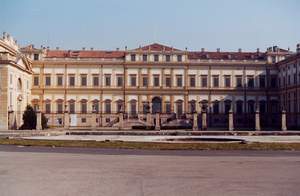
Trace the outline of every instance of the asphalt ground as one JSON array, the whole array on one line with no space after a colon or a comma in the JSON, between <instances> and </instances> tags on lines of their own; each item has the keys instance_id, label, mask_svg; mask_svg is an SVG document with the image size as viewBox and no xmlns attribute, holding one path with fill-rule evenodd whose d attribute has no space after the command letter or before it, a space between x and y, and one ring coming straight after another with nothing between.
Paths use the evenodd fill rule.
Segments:
<instances>
[{"instance_id":1,"label":"asphalt ground","mask_svg":"<svg viewBox=\"0 0 300 196\"><path fill-rule=\"evenodd\" d=\"M256 195L263 196L267 195L298 196L300 192L300 151L294 151L179 151L175 150L171 151L113 149L49 147L28 147L8 145L0 145L0 196L18 195L22 196L53 195L101 195L108 196L112 195L145 196L170 195L174 196L185 195L223 195L227 196L244 195Z\"/></svg>"}]
</instances>

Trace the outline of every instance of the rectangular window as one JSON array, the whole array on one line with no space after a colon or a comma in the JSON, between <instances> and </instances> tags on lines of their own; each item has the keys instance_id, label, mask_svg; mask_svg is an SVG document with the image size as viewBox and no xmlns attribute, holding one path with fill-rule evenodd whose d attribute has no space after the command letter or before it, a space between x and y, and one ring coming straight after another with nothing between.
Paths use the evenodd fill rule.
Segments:
<instances>
[{"instance_id":1,"label":"rectangular window","mask_svg":"<svg viewBox=\"0 0 300 196\"><path fill-rule=\"evenodd\" d=\"M171 77L170 76L166 76L165 79L166 88L167 87L171 87Z\"/></svg>"},{"instance_id":2,"label":"rectangular window","mask_svg":"<svg viewBox=\"0 0 300 196\"><path fill-rule=\"evenodd\" d=\"M34 76L34 86L38 86L39 84L39 76Z\"/></svg>"},{"instance_id":3,"label":"rectangular window","mask_svg":"<svg viewBox=\"0 0 300 196\"><path fill-rule=\"evenodd\" d=\"M117 87L122 87L123 85L123 75L117 75Z\"/></svg>"},{"instance_id":4,"label":"rectangular window","mask_svg":"<svg viewBox=\"0 0 300 196\"><path fill-rule=\"evenodd\" d=\"M99 79L98 75L94 75L93 78L93 86L99 86Z\"/></svg>"},{"instance_id":5,"label":"rectangular window","mask_svg":"<svg viewBox=\"0 0 300 196\"><path fill-rule=\"evenodd\" d=\"M39 54L34 54L34 60L39 60Z\"/></svg>"},{"instance_id":6,"label":"rectangular window","mask_svg":"<svg viewBox=\"0 0 300 196\"><path fill-rule=\"evenodd\" d=\"M293 84L296 85L297 83L297 75L298 74L294 73L294 79Z\"/></svg>"},{"instance_id":7,"label":"rectangular window","mask_svg":"<svg viewBox=\"0 0 300 196\"><path fill-rule=\"evenodd\" d=\"M75 86L75 75L69 75L69 86Z\"/></svg>"},{"instance_id":8,"label":"rectangular window","mask_svg":"<svg viewBox=\"0 0 300 196\"><path fill-rule=\"evenodd\" d=\"M219 87L219 75L215 75L211 76L213 77L213 87L216 87L214 88Z\"/></svg>"},{"instance_id":9,"label":"rectangular window","mask_svg":"<svg viewBox=\"0 0 300 196\"><path fill-rule=\"evenodd\" d=\"M154 87L159 87L160 86L160 82L159 77L161 76L157 75L154 75L153 78L153 83Z\"/></svg>"},{"instance_id":10,"label":"rectangular window","mask_svg":"<svg viewBox=\"0 0 300 196\"><path fill-rule=\"evenodd\" d=\"M147 55L145 53L143 56L143 61L146 62L147 60Z\"/></svg>"},{"instance_id":11,"label":"rectangular window","mask_svg":"<svg viewBox=\"0 0 300 196\"><path fill-rule=\"evenodd\" d=\"M86 123L86 118L81 118L81 123Z\"/></svg>"},{"instance_id":12,"label":"rectangular window","mask_svg":"<svg viewBox=\"0 0 300 196\"><path fill-rule=\"evenodd\" d=\"M111 86L111 75L109 74L105 74L105 86L109 86L107 87Z\"/></svg>"},{"instance_id":13,"label":"rectangular window","mask_svg":"<svg viewBox=\"0 0 300 196\"><path fill-rule=\"evenodd\" d=\"M259 82L260 88L265 88L266 86L265 76L263 75L261 76L259 76Z\"/></svg>"},{"instance_id":14,"label":"rectangular window","mask_svg":"<svg viewBox=\"0 0 300 196\"><path fill-rule=\"evenodd\" d=\"M201 85L204 89L205 88L208 86L207 79L207 75L202 75L201 78Z\"/></svg>"},{"instance_id":15,"label":"rectangular window","mask_svg":"<svg viewBox=\"0 0 300 196\"><path fill-rule=\"evenodd\" d=\"M51 84L51 76L50 75L46 75L45 78L45 84L46 86L50 86Z\"/></svg>"},{"instance_id":16,"label":"rectangular window","mask_svg":"<svg viewBox=\"0 0 300 196\"><path fill-rule=\"evenodd\" d=\"M225 75L224 78L224 85L226 88L230 88L231 86L231 76L229 75Z\"/></svg>"},{"instance_id":17,"label":"rectangular window","mask_svg":"<svg viewBox=\"0 0 300 196\"><path fill-rule=\"evenodd\" d=\"M87 86L87 75L81 75L81 86Z\"/></svg>"},{"instance_id":18,"label":"rectangular window","mask_svg":"<svg viewBox=\"0 0 300 196\"><path fill-rule=\"evenodd\" d=\"M157 62L159 61L159 55L154 55L154 61Z\"/></svg>"},{"instance_id":19,"label":"rectangular window","mask_svg":"<svg viewBox=\"0 0 300 196\"><path fill-rule=\"evenodd\" d=\"M57 75L57 86L62 86L63 84L63 76L61 75Z\"/></svg>"},{"instance_id":20,"label":"rectangular window","mask_svg":"<svg viewBox=\"0 0 300 196\"><path fill-rule=\"evenodd\" d=\"M177 60L178 62L182 62L182 55L177 55Z\"/></svg>"},{"instance_id":21,"label":"rectangular window","mask_svg":"<svg viewBox=\"0 0 300 196\"><path fill-rule=\"evenodd\" d=\"M131 54L131 61L136 61L136 55L135 54Z\"/></svg>"},{"instance_id":22,"label":"rectangular window","mask_svg":"<svg viewBox=\"0 0 300 196\"><path fill-rule=\"evenodd\" d=\"M57 113L59 114L63 113L63 103L62 102L58 102L57 105Z\"/></svg>"},{"instance_id":23,"label":"rectangular window","mask_svg":"<svg viewBox=\"0 0 300 196\"><path fill-rule=\"evenodd\" d=\"M177 87L182 87L183 86L182 81L182 75L176 75L176 81Z\"/></svg>"},{"instance_id":24,"label":"rectangular window","mask_svg":"<svg viewBox=\"0 0 300 196\"><path fill-rule=\"evenodd\" d=\"M236 86L237 88L241 88L242 86L242 76L236 76Z\"/></svg>"},{"instance_id":25,"label":"rectangular window","mask_svg":"<svg viewBox=\"0 0 300 196\"><path fill-rule=\"evenodd\" d=\"M254 88L254 77L252 76L247 76L247 84L248 88Z\"/></svg>"},{"instance_id":26,"label":"rectangular window","mask_svg":"<svg viewBox=\"0 0 300 196\"><path fill-rule=\"evenodd\" d=\"M190 75L189 78L189 83L190 87L195 87L196 86L195 75Z\"/></svg>"},{"instance_id":27,"label":"rectangular window","mask_svg":"<svg viewBox=\"0 0 300 196\"><path fill-rule=\"evenodd\" d=\"M13 82L13 76L14 75L10 74L10 84L14 83Z\"/></svg>"},{"instance_id":28,"label":"rectangular window","mask_svg":"<svg viewBox=\"0 0 300 196\"><path fill-rule=\"evenodd\" d=\"M45 105L45 112L49 114L50 112L51 114L51 103L49 102L48 101Z\"/></svg>"},{"instance_id":29,"label":"rectangular window","mask_svg":"<svg viewBox=\"0 0 300 196\"><path fill-rule=\"evenodd\" d=\"M130 75L130 82L131 86L136 86L137 82L136 84L136 75Z\"/></svg>"},{"instance_id":30,"label":"rectangular window","mask_svg":"<svg viewBox=\"0 0 300 196\"><path fill-rule=\"evenodd\" d=\"M143 76L142 83L143 81L143 87L147 87L148 85L148 77L147 76Z\"/></svg>"},{"instance_id":31,"label":"rectangular window","mask_svg":"<svg viewBox=\"0 0 300 196\"><path fill-rule=\"evenodd\" d=\"M170 59L171 61L170 55L166 55L166 62L170 62Z\"/></svg>"}]
</instances>

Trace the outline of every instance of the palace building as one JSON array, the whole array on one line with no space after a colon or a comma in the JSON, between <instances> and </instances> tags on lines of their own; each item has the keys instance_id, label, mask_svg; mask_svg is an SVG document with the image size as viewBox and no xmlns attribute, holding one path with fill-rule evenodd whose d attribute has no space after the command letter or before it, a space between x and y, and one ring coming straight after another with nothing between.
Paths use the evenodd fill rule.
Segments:
<instances>
[{"instance_id":1,"label":"palace building","mask_svg":"<svg viewBox=\"0 0 300 196\"><path fill-rule=\"evenodd\" d=\"M0 42L0 98L0 128L7 129L18 128L22 122L21 116L27 104L31 104L35 109L44 113L48 120L48 125L52 127L88 128L92 126L96 128L112 128L119 127L121 114L124 128L147 125L156 123L158 116L161 127L167 126L193 123L194 113L198 114L199 127L203 121L202 112L206 112L205 122L208 128L217 129L228 129L228 112L233 114L234 129L255 129L255 115L258 111L262 129L276 129L280 126L281 112L286 110L287 124L288 129L295 129L300 127L299 113L300 109L300 92L298 88L300 83L300 47L298 43L296 52L285 50L275 46L263 51L245 52L240 49L236 52L216 51L207 51L203 48L199 51L182 50L156 43L131 49L107 51L82 48L82 50L67 50L44 48L36 48L32 45L20 49L9 35L4 34Z\"/></svg>"}]
</instances>

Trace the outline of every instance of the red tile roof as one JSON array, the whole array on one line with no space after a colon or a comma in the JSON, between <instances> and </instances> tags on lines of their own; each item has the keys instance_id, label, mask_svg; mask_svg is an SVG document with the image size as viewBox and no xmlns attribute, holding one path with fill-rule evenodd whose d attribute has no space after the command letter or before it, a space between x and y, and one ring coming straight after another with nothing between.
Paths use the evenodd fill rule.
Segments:
<instances>
[{"instance_id":1,"label":"red tile roof","mask_svg":"<svg viewBox=\"0 0 300 196\"><path fill-rule=\"evenodd\" d=\"M122 51L110 51L84 50L68 50L70 51L62 50L48 50L46 54L46 57L49 58L78 58L76 57L83 58L123 58L125 55L126 54Z\"/></svg>"}]
</instances>

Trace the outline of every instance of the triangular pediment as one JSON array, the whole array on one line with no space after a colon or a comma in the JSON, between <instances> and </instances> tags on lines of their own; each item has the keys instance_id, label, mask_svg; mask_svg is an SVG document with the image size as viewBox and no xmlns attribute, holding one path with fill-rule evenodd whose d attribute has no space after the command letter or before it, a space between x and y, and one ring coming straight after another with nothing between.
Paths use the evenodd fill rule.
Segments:
<instances>
[{"instance_id":1,"label":"triangular pediment","mask_svg":"<svg viewBox=\"0 0 300 196\"><path fill-rule=\"evenodd\" d=\"M23 69L27 71L32 72L32 68L29 61L28 60L25 56L21 55L17 56L16 60L16 64Z\"/></svg>"},{"instance_id":2,"label":"triangular pediment","mask_svg":"<svg viewBox=\"0 0 300 196\"><path fill-rule=\"evenodd\" d=\"M169 51L181 51L181 50L168 46L162 44L156 43L152 43L154 44L147 45L136 49L134 50L150 51L158 52Z\"/></svg>"}]
</instances>

